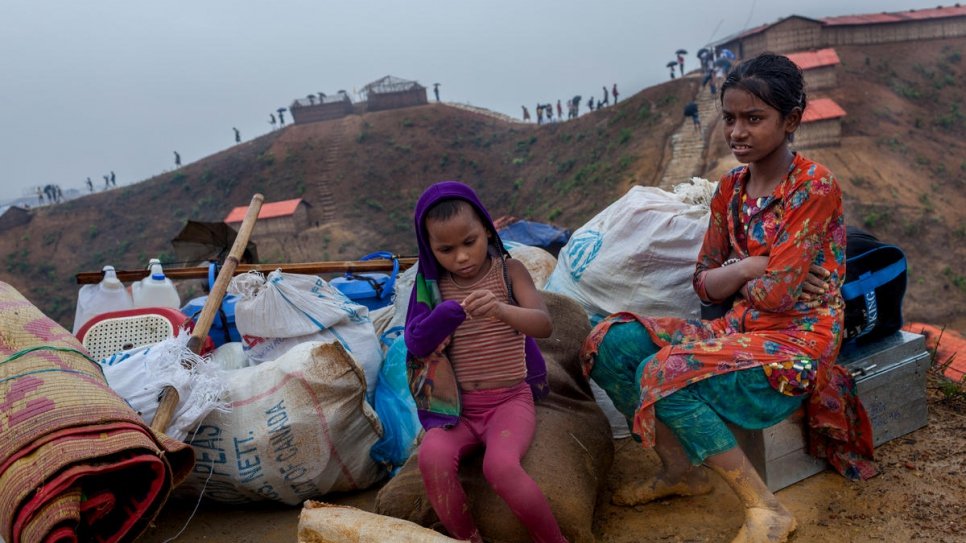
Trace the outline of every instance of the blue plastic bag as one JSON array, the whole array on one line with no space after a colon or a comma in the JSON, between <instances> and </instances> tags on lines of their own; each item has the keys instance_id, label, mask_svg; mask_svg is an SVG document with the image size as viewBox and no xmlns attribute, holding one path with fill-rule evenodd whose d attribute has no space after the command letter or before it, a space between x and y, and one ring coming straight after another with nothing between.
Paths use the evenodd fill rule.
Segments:
<instances>
[{"instance_id":1,"label":"blue plastic bag","mask_svg":"<svg viewBox=\"0 0 966 543\"><path fill-rule=\"evenodd\" d=\"M387 352L381 368L375 390L374 407L383 427L383 436L370 450L370 455L373 460L388 467L392 476L407 461L421 428L416 412L416 405L409 390L406 372L406 360L407 350L401 333L395 340Z\"/></svg>"}]
</instances>

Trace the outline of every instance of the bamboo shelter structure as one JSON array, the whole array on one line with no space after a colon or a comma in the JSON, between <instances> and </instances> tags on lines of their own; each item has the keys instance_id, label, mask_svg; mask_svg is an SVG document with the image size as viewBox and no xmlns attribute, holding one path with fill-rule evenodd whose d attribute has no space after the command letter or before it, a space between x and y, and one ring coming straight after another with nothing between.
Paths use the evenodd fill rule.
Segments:
<instances>
[{"instance_id":1,"label":"bamboo shelter structure","mask_svg":"<svg viewBox=\"0 0 966 543\"><path fill-rule=\"evenodd\" d=\"M726 38L715 44L718 49L730 49L740 58L749 58L765 51L780 53L820 49L835 46L887 43L966 36L966 6L955 4L954 6L886 13L876 13L815 19L794 15L781 19L774 23L759 26Z\"/></svg>"},{"instance_id":2,"label":"bamboo shelter structure","mask_svg":"<svg viewBox=\"0 0 966 543\"><path fill-rule=\"evenodd\" d=\"M376 111L424 105L428 103L426 88L417 82L388 75L364 86L361 92L367 104L366 111Z\"/></svg>"}]
</instances>

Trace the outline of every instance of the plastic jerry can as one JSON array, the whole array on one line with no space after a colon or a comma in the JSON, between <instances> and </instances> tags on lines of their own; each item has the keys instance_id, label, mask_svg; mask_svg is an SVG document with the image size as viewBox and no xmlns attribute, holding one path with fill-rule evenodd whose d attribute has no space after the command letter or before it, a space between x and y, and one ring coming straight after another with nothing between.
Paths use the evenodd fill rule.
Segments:
<instances>
[{"instance_id":1,"label":"plastic jerry can","mask_svg":"<svg viewBox=\"0 0 966 543\"><path fill-rule=\"evenodd\" d=\"M181 308L180 297L172 281L165 276L160 263L151 263L151 274L143 280L132 284L132 291L134 306L139 308L146 307L166 307L176 309Z\"/></svg>"},{"instance_id":2,"label":"plastic jerry can","mask_svg":"<svg viewBox=\"0 0 966 543\"><path fill-rule=\"evenodd\" d=\"M132 298L121 281L117 277L113 266L108 265L103 267L104 277L101 282L93 285L84 285L79 289L72 334L76 334L86 322L98 315L109 312L130 309L134 307Z\"/></svg>"}]
</instances>

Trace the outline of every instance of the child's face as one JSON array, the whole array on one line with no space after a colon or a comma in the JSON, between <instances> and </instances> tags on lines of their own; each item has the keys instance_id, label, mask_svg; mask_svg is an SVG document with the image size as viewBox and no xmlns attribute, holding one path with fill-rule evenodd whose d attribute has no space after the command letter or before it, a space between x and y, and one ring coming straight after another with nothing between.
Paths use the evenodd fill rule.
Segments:
<instances>
[{"instance_id":1,"label":"child's face","mask_svg":"<svg viewBox=\"0 0 966 543\"><path fill-rule=\"evenodd\" d=\"M426 225L430 246L439 264L456 277L468 282L474 281L488 271L488 245L489 235L485 227L471 208L463 207L458 213L444 220L427 219Z\"/></svg>"},{"instance_id":2,"label":"child's face","mask_svg":"<svg viewBox=\"0 0 966 543\"><path fill-rule=\"evenodd\" d=\"M779 111L763 102L756 96L745 90L737 88L729 88L725 93L722 100L723 127L725 139L736 159L741 163L753 164L769 157L776 151L783 149L787 146L787 136L797 128L797 116L791 115L783 119Z\"/></svg>"}]
</instances>

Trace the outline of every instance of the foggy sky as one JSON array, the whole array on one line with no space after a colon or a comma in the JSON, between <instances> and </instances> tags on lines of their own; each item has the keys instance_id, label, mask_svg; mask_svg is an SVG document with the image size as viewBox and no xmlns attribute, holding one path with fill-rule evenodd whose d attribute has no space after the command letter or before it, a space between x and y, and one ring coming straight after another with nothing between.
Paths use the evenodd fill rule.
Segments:
<instances>
[{"instance_id":1,"label":"foggy sky","mask_svg":"<svg viewBox=\"0 0 966 543\"><path fill-rule=\"evenodd\" d=\"M533 112L534 103L601 95L601 86L617 84L623 98L669 78L666 65L678 48L687 48L686 69L695 67L694 52L703 46L745 29L795 14L814 18L938 6L937 0L730 0L665 1L479 0L377 0L361 1L281 0L276 2L227 0L145 2L125 0L1 0L0 17L0 202L20 196L34 186L53 183L87 192L85 178L90 176L97 191L104 187L102 175L115 171L119 188L174 168L174 150L186 165L234 144L233 126L239 128L244 142L270 130L269 113L311 93L352 91L387 74L418 81L429 88L439 81L442 100L469 103L518 117L524 104Z\"/></svg>"}]
</instances>

